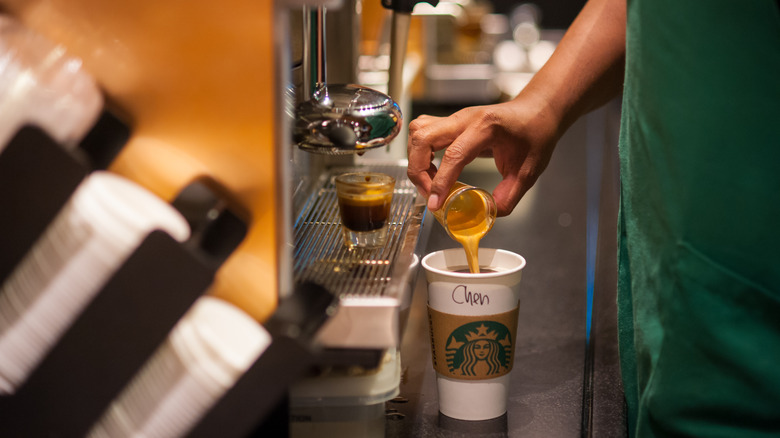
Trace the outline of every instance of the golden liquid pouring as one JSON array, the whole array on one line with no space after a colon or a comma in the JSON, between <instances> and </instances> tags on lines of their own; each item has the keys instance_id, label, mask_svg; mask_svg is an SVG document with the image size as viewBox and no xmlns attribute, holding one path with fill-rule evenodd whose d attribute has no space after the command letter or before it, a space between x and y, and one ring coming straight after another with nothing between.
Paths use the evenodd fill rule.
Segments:
<instances>
[{"instance_id":1,"label":"golden liquid pouring","mask_svg":"<svg viewBox=\"0 0 780 438\"><path fill-rule=\"evenodd\" d=\"M442 224L453 239L462 245L465 250L470 272L475 274L480 272L478 256L479 243L492 227L495 220L496 208L486 192L470 188L463 183L457 182L453 187L442 208L433 213L437 220Z\"/></svg>"}]
</instances>

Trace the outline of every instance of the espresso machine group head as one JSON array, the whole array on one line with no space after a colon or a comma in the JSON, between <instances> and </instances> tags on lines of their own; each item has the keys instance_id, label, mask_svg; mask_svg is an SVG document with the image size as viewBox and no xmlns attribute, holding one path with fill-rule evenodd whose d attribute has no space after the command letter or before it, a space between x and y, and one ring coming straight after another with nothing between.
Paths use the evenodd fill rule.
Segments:
<instances>
[{"instance_id":1,"label":"espresso machine group head","mask_svg":"<svg viewBox=\"0 0 780 438\"><path fill-rule=\"evenodd\" d=\"M304 100L297 106L293 132L294 140L301 149L312 152L332 155L362 153L370 149L386 146L400 133L403 117L397 99L401 95L403 62L405 57L409 26L408 21L415 4L421 0L381 0L383 7L393 11L393 23L391 41L391 64L389 73L388 94L364 86L353 84L328 84L325 75L326 70L325 35L325 6L319 6L306 17L305 28L313 38L305 38L305 43L309 43L314 49L304 50L304 62L311 62L303 72L312 76L304 80ZM435 6L439 0L430 0L426 1Z\"/></svg>"}]
</instances>

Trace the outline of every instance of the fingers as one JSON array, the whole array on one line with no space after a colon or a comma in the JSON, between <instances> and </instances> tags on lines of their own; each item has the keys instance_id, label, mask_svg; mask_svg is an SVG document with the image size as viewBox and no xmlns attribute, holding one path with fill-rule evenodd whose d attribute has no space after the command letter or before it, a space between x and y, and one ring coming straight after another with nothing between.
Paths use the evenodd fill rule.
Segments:
<instances>
[{"instance_id":1,"label":"fingers","mask_svg":"<svg viewBox=\"0 0 780 438\"><path fill-rule=\"evenodd\" d=\"M480 123L471 123L456 139L446 148L439 167L431 183L431 195L429 199L428 208L433 211L441 207L445 198L453 184L457 181L465 166L480 156L488 156L493 143L493 137L490 130Z\"/></svg>"},{"instance_id":2,"label":"fingers","mask_svg":"<svg viewBox=\"0 0 780 438\"><path fill-rule=\"evenodd\" d=\"M458 179L465 166L479 156L489 156L493 137L493 126L496 120L489 108L474 107L461 110L446 118L426 116L420 116L409 124L408 161L407 173L410 179L418 188L422 194L428 197L428 208L433 211L439 209L451 187ZM438 169L432 164L435 152L444 149L445 151Z\"/></svg>"},{"instance_id":3,"label":"fingers","mask_svg":"<svg viewBox=\"0 0 780 438\"><path fill-rule=\"evenodd\" d=\"M407 171L407 175L410 180L418 189L423 196L428 197L430 190L430 182L436 171L435 167L432 162L433 158L433 149L423 132L425 127L431 122L432 117L423 115L409 123L409 136L407 146L407 156L408 160Z\"/></svg>"},{"instance_id":4,"label":"fingers","mask_svg":"<svg viewBox=\"0 0 780 438\"><path fill-rule=\"evenodd\" d=\"M408 174L410 179L428 199L428 209L435 211L439 209L453 184L458 180L465 166L478 157L492 156L503 179L493 191L498 215L505 216L511 213L519 201L534 184L548 163L557 140L557 120L540 116L540 112L514 101L502 104L465 108L446 118L426 116L421 116L410 123L410 134L408 146ZM434 153L440 150L445 150L438 169L433 165Z\"/></svg>"},{"instance_id":5,"label":"fingers","mask_svg":"<svg viewBox=\"0 0 780 438\"><path fill-rule=\"evenodd\" d=\"M445 148L456 138L462 128L458 124L447 118L422 115L411 122L409 126L409 138L407 146L408 165L407 174L410 180L424 196L430 197L432 180L438 172L433 162L435 152Z\"/></svg>"},{"instance_id":6,"label":"fingers","mask_svg":"<svg viewBox=\"0 0 780 438\"><path fill-rule=\"evenodd\" d=\"M474 135L469 135L468 129L450 145L446 148L439 167L431 182L430 195L428 202L428 208L432 211L438 210L442 205L453 184L457 181L464 167L476 157L477 153L471 153L470 148L466 145L470 145L469 140Z\"/></svg>"},{"instance_id":7,"label":"fingers","mask_svg":"<svg viewBox=\"0 0 780 438\"><path fill-rule=\"evenodd\" d=\"M539 177L544 171L548 163L555 144L551 143L544 147L538 147L535 153L522 152L523 148L514 149L515 155L506 155L502 154L496 158L496 163L503 178L493 191L494 199L496 203L498 216L505 216L510 214L525 194L536 182Z\"/></svg>"},{"instance_id":8,"label":"fingers","mask_svg":"<svg viewBox=\"0 0 780 438\"><path fill-rule=\"evenodd\" d=\"M520 179L513 175L505 178L497 185L493 192L493 196L497 207L497 215L500 217L506 216L510 214L528 189L528 187L525 187Z\"/></svg>"}]
</instances>

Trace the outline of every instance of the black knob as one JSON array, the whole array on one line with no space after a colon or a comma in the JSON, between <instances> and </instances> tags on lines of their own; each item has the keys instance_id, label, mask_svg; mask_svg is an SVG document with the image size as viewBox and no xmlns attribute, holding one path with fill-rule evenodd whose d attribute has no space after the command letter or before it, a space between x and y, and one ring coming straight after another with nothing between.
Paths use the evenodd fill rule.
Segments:
<instances>
[{"instance_id":1,"label":"black knob","mask_svg":"<svg viewBox=\"0 0 780 438\"><path fill-rule=\"evenodd\" d=\"M383 7L398 12L407 13L411 13L417 3L425 2L430 4L435 7L438 4L439 0L381 0Z\"/></svg>"},{"instance_id":2,"label":"black knob","mask_svg":"<svg viewBox=\"0 0 780 438\"><path fill-rule=\"evenodd\" d=\"M337 124L329 129L327 133L328 139L337 147L343 149L354 149L357 142L357 136L354 130L350 125L342 124Z\"/></svg>"}]
</instances>

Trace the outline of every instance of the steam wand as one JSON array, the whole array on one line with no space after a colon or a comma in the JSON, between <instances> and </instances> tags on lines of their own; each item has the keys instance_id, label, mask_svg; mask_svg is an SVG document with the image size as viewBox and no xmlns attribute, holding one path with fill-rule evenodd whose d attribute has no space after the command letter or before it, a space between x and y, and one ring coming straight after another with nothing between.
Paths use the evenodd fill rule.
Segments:
<instances>
[{"instance_id":1,"label":"steam wand","mask_svg":"<svg viewBox=\"0 0 780 438\"><path fill-rule=\"evenodd\" d=\"M305 95L303 101L297 106L293 131L294 140L301 149L316 153L333 155L342 154L362 154L366 150L387 145L395 138L400 130L402 119L399 105L385 94L367 87L351 84L328 84L326 80L325 35L325 7L319 6L313 11L307 8L304 11L304 90Z\"/></svg>"},{"instance_id":2,"label":"steam wand","mask_svg":"<svg viewBox=\"0 0 780 438\"><path fill-rule=\"evenodd\" d=\"M390 59L388 85L388 92L389 96L397 101L400 101L403 91L403 72L412 12L416 4L424 1L422 0L381 0L384 8L392 10L391 38L390 51ZM435 7L440 0L423 0ZM389 151L390 144L388 143L387 147Z\"/></svg>"}]
</instances>

